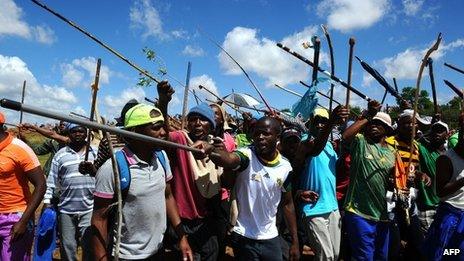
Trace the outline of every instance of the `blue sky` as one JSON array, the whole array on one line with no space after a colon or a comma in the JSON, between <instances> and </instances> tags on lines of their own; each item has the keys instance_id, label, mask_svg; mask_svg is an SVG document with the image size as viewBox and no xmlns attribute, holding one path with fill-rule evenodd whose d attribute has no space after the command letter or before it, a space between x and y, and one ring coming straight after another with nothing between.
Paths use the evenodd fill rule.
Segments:
<instances>
[{"instance_id":1,"label":"blue sky","mask_svg":"<svg viewBox=\"0 0 464 261\"><path fill-rule=\"evenodd\" d=\"M464 2L456 0L445 1L431 0L342 0L296 1L245 0L223 1L211 0L191 1L183 0L173 1L141 0L129 1L91 0L71 1L43 0L42 2L92 33L142 67L155 72L161 67L166 67L168 74L185 83L187 62L192 61L192 89L201 83L223 96L229 94L232 90L258 96L236 65L208 40L203 31L220 43L244 67L272 105L278 108L287 108L297 101L296 97L275 88L272 84L277 83L300 93L306 91L297 81L309 81L312 69L276 47L275 43L282 42L312 60L312 51L301 46L315 34L322 40L321 66L329 70L327 43L320 28L321 23L328 25L334 47L336 75L342 79L347 78L348 40L353 35L356 39L355 54L376 68L391 82L395 76L400 87L414 86L421 57L441 31L445 40L436 54L434 66L439 102L446 104L454 95L443 83L442 79L447 79L459 86L464 86L463 76L443 66L444 60L463 69L464 39L462 32ZM27 80L26 103L66 113L75 112L88 115L90 108L90 84L93 80L96 58L101 58L103 64L99 96L99 109L101 114L110 117L118 114L124 103L131 98L156 97L155 88L136 87L138 72L79 32L29 1L0 0L0 96L20 100L22 80ZM370 96L380 100L384 90L364 73L359 63L354 62L352 84ZM171 114L181 111L183 87L168 78L177 91L171 106ZM145 46L155 50L159 62L148 62L141 51ZM338 100L344 100L345 91L344 87L336 87L335 95ZM7 111L8 122L18 122L19 113ZM421 84L423 89L430 90L430 82L426 73ZM352 104L364 106L365 102L352 95ZM27 115L26 120L40 121L44 120ZM394 104L393 97L388 97L387 103ZM320 103L327 104L327 100L320 96ZM327 86L321 83L320 87L325 93ZM191 96L189 105L195 104ZM201 97L209 96L200 92Z\"/></svg>"}]
</instances>

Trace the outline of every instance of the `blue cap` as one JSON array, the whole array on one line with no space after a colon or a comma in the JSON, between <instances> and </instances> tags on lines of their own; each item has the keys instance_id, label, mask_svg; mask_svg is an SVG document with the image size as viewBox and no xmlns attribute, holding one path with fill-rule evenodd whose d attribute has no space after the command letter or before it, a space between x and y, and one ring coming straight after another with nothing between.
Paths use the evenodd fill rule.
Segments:
<instances>
[{"instance_id":1,"label":"blue cap","mask_svg":"<svg viewBox=\"0 0 464 261\"><path fill-rule=\"evenodd\" d=\"M193 113L195 113L205 117L211 123L213 128L216 128L215 114L212 108L205 103L202 103L190 109L189 113L187 114L187 118Z\"/></svg>"},{"instance_id":2,"label":"blue cap","mask_svg":"<svg viewBox=\"0 0 464 261\"><path fill-rule=\"evenodd\" d=\"M81 125L73 123L69 123L66 125L66 129L69 131L75 128L80 127L81 127Z\"/></svg>"}]
</instances>

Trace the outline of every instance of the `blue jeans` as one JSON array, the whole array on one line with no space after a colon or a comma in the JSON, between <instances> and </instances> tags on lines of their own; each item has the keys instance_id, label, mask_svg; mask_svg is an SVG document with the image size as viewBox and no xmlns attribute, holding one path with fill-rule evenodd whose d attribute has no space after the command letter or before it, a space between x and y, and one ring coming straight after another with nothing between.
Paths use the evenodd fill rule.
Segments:
<instances>
[{"instance_id":1,"label":"blue jeans","mask_svg":"<svg viewBox=\"0 0 464 261\"><path fill-rule=\"evenodd\" d=\"M77 257L76 259L78 242L80 241L82 245L82 249L83 255L82 260L93 260L91 240L91 230L90 230L92 211L84 214L69 214L59 213L59 224L60 232L61 250L60 248L61 256L62 260L69 260L78 261Z\"/></svg>"},{"instance_id":2,"label":"blue jeans","mask_svg":"<svg viewBox=\"0 0 464 261\"><path fill-rule=\"evenodd\" d=\"M256 240L245 237L233 232L231 236L231 241L234 252L235 257L237 260L252 261L256 260L257 261L261 260L272 261L282 261L282 252L280 240L280 237L278 236L274 238L266 240Z\"/></svg>"},{"instance_id":3,"label":"blue jeans","mask_svg":"<svg viewBox=\"0 0 464 261\"><path fill-rule=\"evenodd\" d=\"M379 222L366 219L351 212L345 211L345 217L347 232L351 247L351 257L355 260L388 260L389 229L389 222Z\"/></svg>"}]
</instances>

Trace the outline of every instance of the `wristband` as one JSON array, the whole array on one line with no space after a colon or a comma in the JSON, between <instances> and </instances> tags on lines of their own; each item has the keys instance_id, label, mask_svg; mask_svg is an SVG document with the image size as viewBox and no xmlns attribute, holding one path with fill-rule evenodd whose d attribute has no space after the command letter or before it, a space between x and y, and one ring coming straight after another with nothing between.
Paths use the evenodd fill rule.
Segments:
<instances>
[{"instance_id":1,"label":"wristband","mask_svg":"<svg viewBox=\"0 0 464 261\"><path fill-rule=\"evenodd\" d=\"M178 225L174 227L175 232L176 234L179 238L179 239L183 237L185 235L186 235L185 229L184 228L182 224L183 223L179 223Z\"/></svg>"}]
</instances>

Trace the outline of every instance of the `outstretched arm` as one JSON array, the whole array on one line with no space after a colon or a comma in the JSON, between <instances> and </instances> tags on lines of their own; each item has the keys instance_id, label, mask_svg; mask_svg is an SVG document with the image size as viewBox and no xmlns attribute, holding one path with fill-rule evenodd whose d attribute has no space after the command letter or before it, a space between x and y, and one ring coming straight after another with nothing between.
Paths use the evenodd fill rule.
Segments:
<instances>
[{"instance_id":1,"label":"outstretched arm","mask_svg":"<svg viewBox=\"0 0 464 261\"><path fill-rule=\"evenodd\" d=\"M157 90L159 98L157 103L156 105L160 110L163 113L166 130L168 132L170 128L169 122L168 107L169 102L170 102L175 91L167 81L161 81L157 86Z\"/></svg>"},{"instance_id":2,"label":"outstretched arm","mask_svg":"<svg viewBox=\"0 0 464 261\"><path fill-rule=\"evenodd\" d=\"M51 129L45 128L41 128L35 125L25 123L20 126L20 128L32 129L44 136L48 138L53 139L61 143L69 143L69 138L65 136L59 134L55 131Z\"/></svg>"},{"instance_id":3,"label":"outstretched arm","mask_svg":"<svg viewBox=\"0 0 464 261\"><path fill-rule=\"evenodd\" d=\"M325 125L325 126L321 133L315 138L313 142L306 142L302 144L305 146L310 146L308 152L308 156L315 156L320 154L324 148L328 140L330 134L335 125L341 123L346 120L349 116L349 110L344 106L340 105L335 108L332 112L330 116L329 123Z\"/></svg>"},{"instance_id":4,"label":"outstretched arm","mask_svg":"<svg viewBox=\"0 0 464 261\"><path fill-rule=\"evenodd\" d=\"M381 105L378 101L372 100L368 102L368 109L364 117L360 119L359 119L348 128L345 130L342 136L343 141L349 143L352 141L356 134L358 134L369 121L371 119L376 115L379 110L380 112Z\"/></svg>"}]
</instances>

